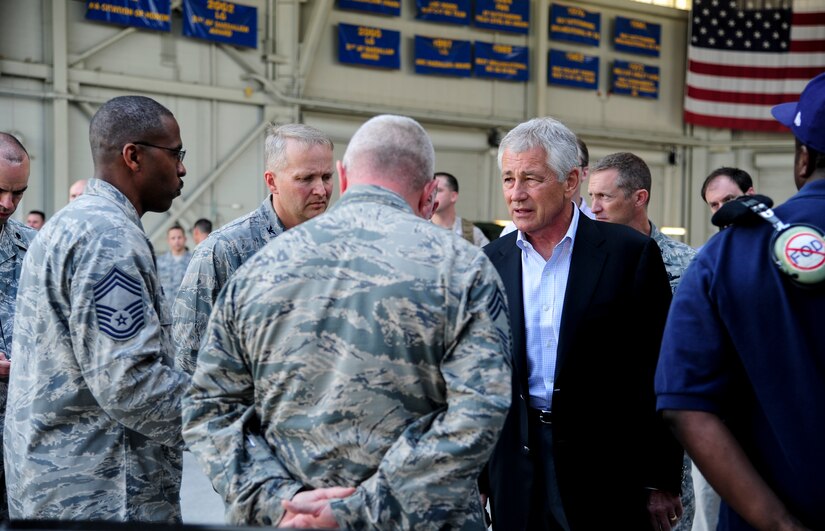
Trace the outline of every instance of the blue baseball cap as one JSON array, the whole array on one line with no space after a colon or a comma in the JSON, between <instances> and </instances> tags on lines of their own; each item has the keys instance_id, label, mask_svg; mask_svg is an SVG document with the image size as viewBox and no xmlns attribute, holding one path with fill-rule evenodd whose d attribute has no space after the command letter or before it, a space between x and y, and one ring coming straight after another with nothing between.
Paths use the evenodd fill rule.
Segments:
<instances>
[{"instance_id":1,"label":"blue baseball cap","mask_svg":"<svg viewBox=\"0 0 825 531\"><path fill-rule=\"evenodd\" d=\"M799 101L780 104L773 107L771 113L776 120L789 128L800 142L820 152L825 153L825 72L809 81L800 96Z\"/></svg>"}]
</instances>

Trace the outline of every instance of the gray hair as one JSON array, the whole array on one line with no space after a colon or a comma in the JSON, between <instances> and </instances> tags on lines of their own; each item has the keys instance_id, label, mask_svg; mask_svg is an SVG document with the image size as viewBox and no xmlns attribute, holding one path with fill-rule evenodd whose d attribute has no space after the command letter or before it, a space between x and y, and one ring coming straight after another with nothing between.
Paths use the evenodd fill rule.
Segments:
<instances>
[{"instance_id":1,"label":"gray hair","mask_svg":"<svg viewBox=\"0 0 825 531\"><path fill-rule=\"evenodd\" d=\"M374 174L380 174L384 178L404 184L411 190L420 190L434 178L434 163L435 155L432 143L424 128L416 121L409 117L394 115L380 115L370 119L361 126L351 139L342 160L342 165L353 173L352 177L357 180L359 171Z\"/></svg>"},{"instance_id":2,"label":"gray hair","mask_svg":"<svg viewBox=\"0 0 825 531\"><path fill-rule=\"evenodd\" d=\"M591 168L591 175L597 172L612 169L617 169L617 176L616 185L622 191L627 199L634 192L641 189L648 191L648 201L651 188L651 173L647 165L643 159L632 153L626 152L620 152L608 155L600 160L595 166Z\"/></svg>"},{"instance_id":3,"label":"gray hair","mask_svg":"<svg viewBox=\"0 0 825 531\"><path fill-rule=\"evenodd\" d=\"M29 158L28 152L19 140L12 134L4 132L0 132L0 157L13 165L19 165Z\"/></svg>"},{"instance_id":4,"label":"gray hair","mask_svg":"<svg viewBox=\"0 0 825 531\"><path fill-rule=\"evenodd\" d=\"M95 165L106 160L112 154L112 150L119 150L127 143L138 141L164 134L165 130L162 117L174 118L173 114L165 107L153 99L142 96L131 95L113 98L102 105L91 119L89 133L92 155Z\"/></svg>"},{"instance_id":5,"label":"gray hair","mask_svg":"<svg viewBox=\"0 0 825 531\"><path fill-rule=\"evenodd\" d=\"M539 147L545 151L547 167L555 174L558 181L563 182L571 171L579 165L579 150L576 135L562 123L552 117L544 117L533 119L518 125L508 133L500 142L497 161L501 171L503 152L508 150L514 153L521 153Z\"/></svg>"},{"instance_id":6,"label":"gray hair","mask_svg":"<svg viewBox=\"0 0 825 531\"><path fill-rule=\"evenodd\" d=\"M273 122L268 124L266 132L265 149L265 166L267 170L274 171L282 169L288 164L286 152L289 139L295 141L304 147L325 146L332 150L334 146L332 140L320 130L305 124L284 124L280 125Z\"/></svg>"}]
</instances>

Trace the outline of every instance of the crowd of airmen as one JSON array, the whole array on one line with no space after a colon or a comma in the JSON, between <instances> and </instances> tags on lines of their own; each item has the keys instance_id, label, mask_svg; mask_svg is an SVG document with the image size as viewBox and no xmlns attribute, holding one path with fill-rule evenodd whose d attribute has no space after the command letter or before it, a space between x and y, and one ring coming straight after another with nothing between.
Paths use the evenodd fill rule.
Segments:
<instances>
[{"instance_id":1,"label":"crowd of airmen","mask_svg":"<svg viewBox=\"0 0 825 531\"><path fill-rule=\"evenodd\" d=\"M266 135L264 178L270 193L258 209L212 232L190 255L177 295L162 287L155 252L140 223L145 212L165 212L181 192L186 172L179 125L169 110L147 96L119 96L102 105L90 122L90 141L95 173L81 196L59 211L36 233L10 217L28 185L29 161L25 148L11 135L0 133L0 276L2 280L0 392L4 412L5 518L17 519L98 520L179 522L182 450L191 450L225 502L228 523L290 527L373 529L486 529L488 498L495 529L593 529L597 524L668 531L681 517L682 450L656 410L653 377L670 296L695 253L686 246L669 242L646 217L646 195L634 220L608 219L611 179L644 163L628 153L606 158L595 169L591 186L594 214L614 223L593 222L573 205L582 176L576 135L553 118L536 118L518 126L502 140L499 157L505 200L518 230L482 249L429 221L438 206L434 148L425 130L411 118L383 114L366 121L351 138L342 160L333 165L333 142L322 132L302 124L272 125ZM625 329L643 315L647 334L632 335ZM336 171L342 198L327 211ZM578 346L594 333L606 335L592 347ZM601 468L612 463L623 473L617 479ZM805 503L791 508L812 523Z\"/></svg>"}]
</instances>

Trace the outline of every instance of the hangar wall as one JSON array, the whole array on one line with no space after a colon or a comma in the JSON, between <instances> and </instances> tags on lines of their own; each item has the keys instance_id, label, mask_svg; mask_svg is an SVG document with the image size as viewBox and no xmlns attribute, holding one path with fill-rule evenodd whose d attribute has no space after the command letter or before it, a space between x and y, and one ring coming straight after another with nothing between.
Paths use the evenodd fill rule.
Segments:
<instances>
[{"instance_id":1,"label":"hangar wall","mask_svg":"<svg viewBox=\"0 0 825 531\"><path fill-rule=\"evenodd\" d=\"M650 216L657 225L686 228L685 241L698 247L714 232L698 192L705 175L720 165L736 165L752 173L758 190L781 202L794 193L790 172L793 146L791 135L747 134L685 126L681 120L689 12L623 0L576 1L576 6L603 13L602 44L586 48L547 39L550 0L531 1L531 28L527 36L416 20L414 1L401 1L401 17L387 17L339 9L333 0L243 0L258 9L257 49L241 48L181 36L180 0L173 1L172 32L166 33L114 26L86 20L84 0L0 0L0 129L18 134L33 156L30 186L16 214L20 219L29 209L43 209L49 216L66 204L70 182L94 174L87 141L88 120L100 103L118 94L141 93L158 99L177 116L187 153L183 195L168 213L145 215L142 222L159 251L165 250L165 229L177 220L188 228L198 217L210 217L218 226L256 207L266 195L263 179L263 130L267 121L303 121L323 129L335 139L335 158L340 158L353 131L369 116L387 111L416 117L431 134L436 148L437 168L457 175L461 186L458 214L473 220L494 220L508 217L501 194L492 138L534 115L553 115L567 124L588 142L593 160L615 151L633 151L646 159L654 174ZM530 47L530 80L526 82L416 75L413 71L412 44L414 34ZM401 31L401 68L395 71L341 65L337 57L337 28L340 23L375 26ZM600 56L599 91L548 86L546 57L549 48ZM661 55L657 58L642 58L613 50L610 36L615 15L631 16L662 25ZM640 61L660 67L661 81L657 100L612 95L608 89L610 62L615 59Z\"/></svg>"}]
</instances>

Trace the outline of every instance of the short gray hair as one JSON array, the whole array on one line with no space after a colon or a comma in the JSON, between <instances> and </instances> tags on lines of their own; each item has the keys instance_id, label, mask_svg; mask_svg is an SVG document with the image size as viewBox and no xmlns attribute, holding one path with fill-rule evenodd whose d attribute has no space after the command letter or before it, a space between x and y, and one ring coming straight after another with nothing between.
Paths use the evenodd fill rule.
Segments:
<instances>
[{"instance_id":1,"label":"short gray hair","mask_svg":"<svg viewBox=\"0 0 825 531\"><path fill-rule=\"evenodd\" d=\"M606 156L600 160L595 166L591 168L591 175L597 172L612 169L617 170L617 176L616 185L622 191L627 199L634 192L641 189L648 191L648 201L651 188L651 173L647 165L643 159L632 153L626 152L618 152Z\"/></svg>"},{"instance_id":2,"label":"short gray hair","mask_svg":"<svg viewBox=\"0 0 825 531\"><path fill-rule=\"evenodd\" d=\"M270 170L279 170L285 167L287 163L286 151L289 140L293 140L305 147L325 146L332 150L334 146L332 140L323 132L311 126L303 124L277 124L272 122L267 125L265 145L265 169Z\"/></svg>"},{"instance_id":3,"label":"short gray hair","mask_svg":"<svg viewBox=\"0 0 825 531\"><path fill-rule=\"evenodd\" d=\"M173 114L165 107L153 99L142 96L131 95L113 98L102 105L91 119L89 133L93 161L97 164L106 160L112 153L113 149L119 150L125 144L164 134L165 130L162 117L174 118Z\"/></svg>"},{"instance_id":4,"label":"short gray hair","mask_svg":"<svg viewBox=\"0 0 825 531\"><path fill-rule=\"evenodd\" d=\"M434 178L434 163L435 155L432 143L424 128L416 121L409 117L394 115L380 115L370 119L361 126L351 139L342 160L342 165L353 173L352 177L357 181L359 171L366 171L408 186L410 190L420 190Z\"/></svg>"},{"instance_id":5,"label":"short gray hair","mask_svg":"<svg viewBox=\"0 0 825 531\"><path fill-rule=\"evenodd\" d=\"M555 174L558 181L563 182L571 171L579 165L579 158L577 138L575 134L561 122L551 117L541 117L532 119L517 126L509 132L500 142L497 161L501 171L503 152L508 150L514 153L521 153L539 147L545 151L547 167Z\"/></svg>"}]
</instances>

